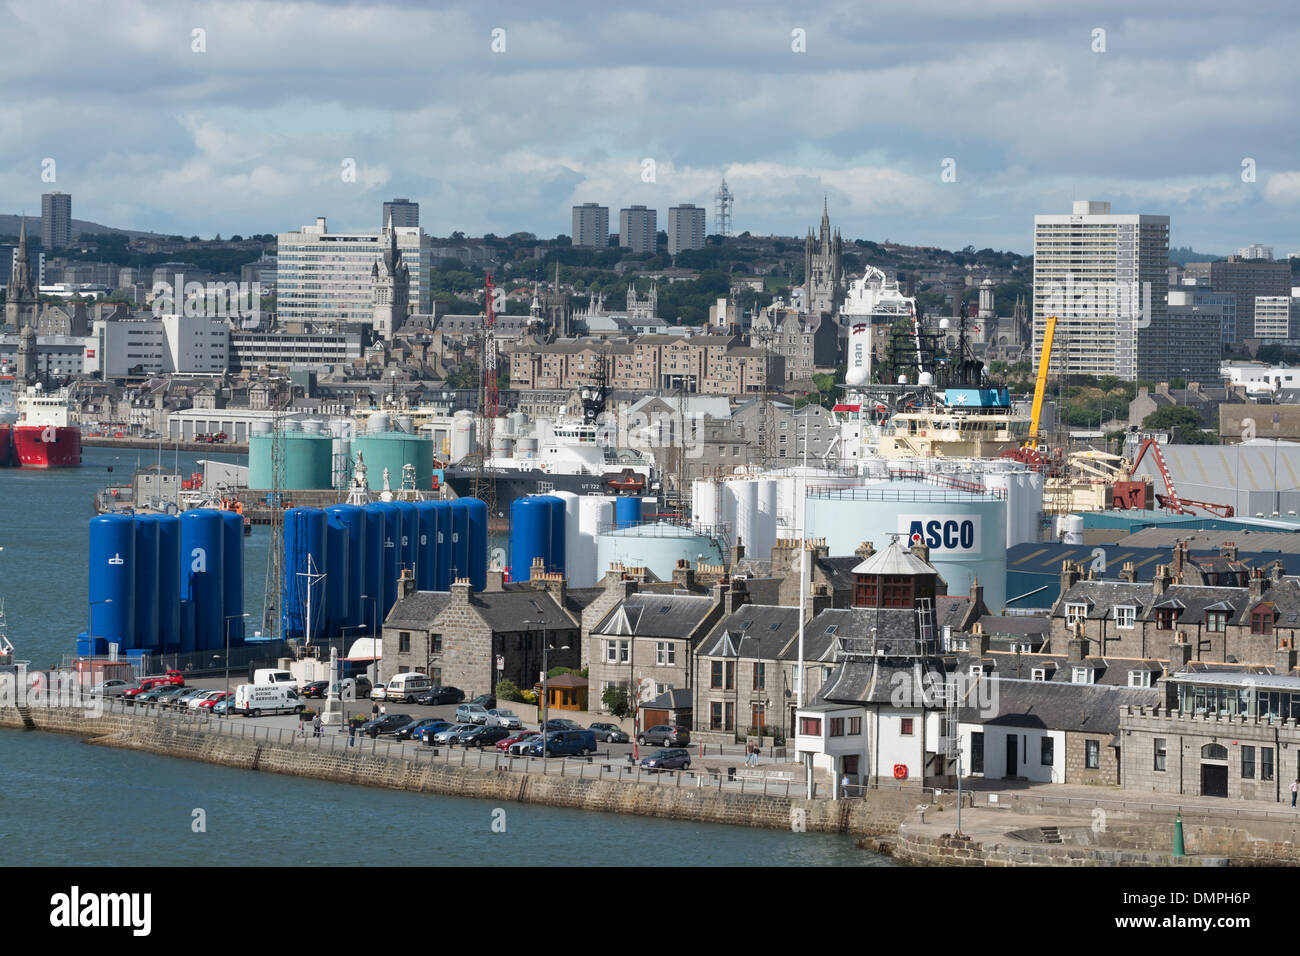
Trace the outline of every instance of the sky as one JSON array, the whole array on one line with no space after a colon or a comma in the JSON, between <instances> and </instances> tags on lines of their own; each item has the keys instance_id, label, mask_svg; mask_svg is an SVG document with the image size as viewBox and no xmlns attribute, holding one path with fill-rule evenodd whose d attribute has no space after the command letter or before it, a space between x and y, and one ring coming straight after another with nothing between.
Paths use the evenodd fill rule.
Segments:
<instances>
[{"instance_id":1,"label":"sky","mask_svg":"<svg viewBox=\"0 0 1300 956\"><path fill-rule=\"evenodd\" d=\"M715 230L713 196L723 176L735 197L733 231L801 236L819 221L823 199L845 238L1032 252L1033 215L1068 212L1072 199L1110 200L1114 212L1170 215L1172 245L1223 254L1254 241L1274 246L1278 257L1300 249L1300 116L1300 8L1291 2L1059 3L1042 0L786 3L755 0L637 4L548 3L394 4L0 0L0 212L39 214L41 192L71 192L74 217L123 228L207 236L288 231L324 215L333 229L378 229L384 199L418 200L426 232L570 234L572 205L593 200L609 207L614 231L619 207L639 202L657 208L663 230L669 206L689 201L707 207L707 231Z\"/></svg>"}]
</instances>

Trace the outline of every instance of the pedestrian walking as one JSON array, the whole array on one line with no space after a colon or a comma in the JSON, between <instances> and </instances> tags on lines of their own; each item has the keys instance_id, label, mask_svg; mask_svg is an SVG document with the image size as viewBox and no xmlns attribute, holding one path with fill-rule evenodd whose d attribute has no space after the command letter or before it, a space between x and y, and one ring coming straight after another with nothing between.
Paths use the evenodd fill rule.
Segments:
<instances>
[{"instance_id":1,"label":"pedestrian walking","mask_svg":"<svg viewBox=\"0 0 1300 956\"><path fill-rule=\"evenodd\" d=\"M379 711L380 715L382 716L386 715L386 704L381 704Z\"/></svg>"},{"instance_id":2,"label":"pedestrian walking","mask_svg":"<svg viewBox=\"0 0 1300 956\"><path fill-rule=\"evenodd\" d=\"M372 710L371 712L372 718L378 717L380 713L380 708L377 702L372 705Z\"/></svg>"},{"instance_id":3,"label":"pedestrian walking","mask_svg":"<svg viewBox=\"0 0 1300 956\"><path fill-rule=\"evenodd\" d=\"M297 736L301 737L305 737L304 720L300 712L298 720Z\"/></svg>"},{"instance_id":4,"label":"pedestrian walking","mask_svg":"<svg viewBox=\"0 0 1300 956\"><path fill-rule=\"evenodd\" d=\"M349 727L349 747L354 746L356 733L356 722L350 722Z\"/></svg>"},{"instance_id":5,"label":"pedestrian walking","mask_svg":"<svg viewBox=\"0 0 1300 956\"><path fill-rule=\"evenodd\" d=\"M841 789L844 795L847 795L847 792L850 785L850 777L847 772L843 774L841 782Z\"/></svg>"},{"instance_id":6,"label":"pedestrian walking","mask_svg":"<svg viewBox=\"0 0 1300 956\"><path fill-rule=\"evenodd\" d=\"M312 717L313 736L317 738L322 736L321 727L322 729L322 722L319 712Z\"/></svg>"},{"instance_id":7,"label":"pedestrian walking","mask_svg":"<svg viewBox=\"0 0 1300 956\"><path fill-rule=\"evenodd\" d=\"M1292 808L1296 808L1297 804L1297 796L1300 791L1300 778L1296 778L1293 782L1290 788L1291 790L1291 804Z\"/></svg>"}]
</instances>

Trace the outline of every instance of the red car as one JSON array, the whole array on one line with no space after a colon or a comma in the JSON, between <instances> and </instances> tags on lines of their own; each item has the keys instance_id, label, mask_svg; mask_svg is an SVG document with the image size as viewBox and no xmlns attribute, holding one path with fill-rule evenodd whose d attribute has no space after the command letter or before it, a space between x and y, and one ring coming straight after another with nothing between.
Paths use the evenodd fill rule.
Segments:
<instances>
[{"instance_id":1,"label":"red car","mask_svg":"<svg viewBox=\"0 0 1300 956\"><path fill-rule=\"evenodd\" d=\"M199 710L205 710L210 712L217 703L227 698L233 698L233 694L225 692L202 701L197 705Z\"/></svg>"},{"instance_id":2,"label":"red car","mask_svg":"<svg viewBox=\"0 0 1300 956\"><path fill-rule=\"evenodd\" d=\"M520 730L508 737L495 743L496 748L505 753L511 745L520 741L528 737L535 736L538 731L526 730Z\"/></svg>"},{"instance_id":3,"label":"red car","mask_svg":"<svg viewBox=\"0 0 1300 956\"><path fill-rule=\"evenodd\" d=\"M184 686L184 677L180 672L172 670L162 675L147 676L141 679L138 685L124 692L122 696L127 699L132 699L140 694L161 686Z\"/></svg>"}]
</instances>

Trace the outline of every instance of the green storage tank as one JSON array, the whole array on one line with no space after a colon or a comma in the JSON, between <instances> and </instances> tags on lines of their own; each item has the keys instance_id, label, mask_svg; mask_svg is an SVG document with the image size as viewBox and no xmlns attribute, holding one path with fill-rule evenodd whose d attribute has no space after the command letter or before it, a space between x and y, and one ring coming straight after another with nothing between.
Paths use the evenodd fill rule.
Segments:
<instances>
[{"instance_id":1,"label":"green storage tank","mask_svg":"<svg viewBox=\"0 0 1300 956\"><path fill-rule=\"evenodd\" d=\"M383 476L385 468L389 470L391 490L397 491L401 486L404 464L415 465L416 488L428 492L432 486L434 442L431 437L399 432L384 432L371 434L359 434L353 439L351 451L353 462L359 452L367 468L367 477L369 490L381 490L383 486Z\"/></svg>"},{"instance_id":2,"label":"green storage tank","mask_svg":"<svg viewBox=\"0 0 1300 956\"><path fill-rule=\"evenodd\" d=\"M333 438L329 435L315 435L294 431L285 431L280 435L284 445L284 490L318 490L332 488L333 460ZM272 470L273 434L249 436L249 487L255 490L265 490L273 487Z\"/></svg>"}]
</instances>

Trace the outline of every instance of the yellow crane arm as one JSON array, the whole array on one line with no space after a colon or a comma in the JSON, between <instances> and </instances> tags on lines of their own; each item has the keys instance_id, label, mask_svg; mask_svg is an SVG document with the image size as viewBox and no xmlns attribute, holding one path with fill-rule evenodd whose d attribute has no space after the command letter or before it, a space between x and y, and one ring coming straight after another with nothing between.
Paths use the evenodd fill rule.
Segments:
<instances>
[{"instance_id":1,"label":"yellow crane arm","mask_svg":"<svg viewBox=\"0 0 1300 956\"><path fill-rule=\"evenodd\" d=\"M1041 411L1048 374L1055 326L1057 320L1057 316L1047 316L1042 351L1036 381L1032 407L1029 437L1031 443L1036 441L1038 434Z\"/></svg>"}]
</instances>

